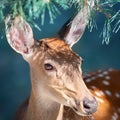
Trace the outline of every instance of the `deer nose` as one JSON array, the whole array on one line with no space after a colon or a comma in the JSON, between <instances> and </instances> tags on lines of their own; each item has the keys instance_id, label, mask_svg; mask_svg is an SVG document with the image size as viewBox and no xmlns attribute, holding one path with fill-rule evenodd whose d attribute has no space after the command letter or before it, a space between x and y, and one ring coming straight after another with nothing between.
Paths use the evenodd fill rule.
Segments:
<instances>
[{"instance_id":1,"label":"deer nose","mask_svg":"<svg viewBox=\"0 0 120 120\"><path fill-rule=\"evenodd\" d=\"M87 99L89 98L84 98L83 103L83 108L84 110L88 115L93 113L97 111L98 103L96 99L95 98L92 100Z\"/></svg>"}]
</instances>

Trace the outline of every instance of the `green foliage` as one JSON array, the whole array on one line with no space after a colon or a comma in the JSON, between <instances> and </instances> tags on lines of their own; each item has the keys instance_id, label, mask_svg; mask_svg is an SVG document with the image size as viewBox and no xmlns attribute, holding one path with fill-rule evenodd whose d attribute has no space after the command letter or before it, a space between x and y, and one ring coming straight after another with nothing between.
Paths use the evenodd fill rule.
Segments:
<instances>
[{"instance_id":1,"label":"green foliage","mask_svg":"<svg viewBox=\"0 0 120 120\"><path fill-rule=\"evenodd\" d=\"M105 21L104 25L103 30L101 33L101 35L103 39L102 43L104 43L109 44L110 38L111 33L114 32L112 33L117 33L120 29L120 11L119 9L116 13L114 10L114 6L118 3L120 4L120 0L113 0L115 1L111 0L103 0L105 1L101 1L99 4L99 10L105 17Z\"/></svg>"},{"instance_id":2,"label":"green foliage","mask_svg":"<svg viewBox=\"0 0 120 120\"><path fill-rule=\"evenodd\" d=\"M27 0L25 3L24 10L28 12L28 16L30 19L33 18L35 19L39 17L40 15L41 17L41 22L42 26L44 23L45 15L46 11L48 11L50 18L50 23L53 23L53 21L56 17L57 14L60 14L60 12L58 8L56 6L57 4L64 9L68 9L70 7L67 5L67 1L63 0L65 1L54 0L48 1L50 0Z\"/></svg>"},{"instance_id":3,"label":"green foliage","mask_svg":"<svg viewBox=\"0 0 120 120\"><path fill-rule=\"evenodd\" d=\"M46 14L48 14L50 19L49 18L49 22L53 25L55 17L61 13L61 9L66 10L73 6L73 5L79 10L86 5L86 1L91 1L89 0L0 0L0 23L2 23L7 15L11 13L14 17L18 15L18 14L22 16L25 20L29 21L35 27L40 30L41 30L38 26L34 21L36 19L41 18L41 25L44 25L44 22ZM105 19L105 21L102 33L101 34L101 35L103 39L103 44L104 42L107 44L109 43L110 37L110 33L112 32L117 33L120 29L120 10L116 11L114 11L114 7L116 4L120 4L120 0L93 0L95 5L91 13L89 18L89 22L88 27L91 32L93 30L91 29L97 28L97 25L94 18L94 15L96 15L96 13L100 13L104 15ZM113 22L115 24L112 26Z\"/></svg>"},{"instance_id":4,"label":"green foliage","mask_svg":"<svg viewBox=\"0 0 120 120\"><path fill-rule=\"evenodd\" d=\"M57 13L58 14L60 14L60 10L57 8L59 7L63 8L65 10L69 8L68 1L69 0L60 0L62 1L56 0L4 0L0 1L0 9L1 11L0 16L0 21L4 20L2 19L1 18L5 16L7 16L5 15L12 13L14 17L15 16L19 14L25 19L28 19L26 20L31 21L35 19L39 18L40 15L41 17L41 22L42 26L44 24L44 20L46 12L48 11L50 18L50 23L53 23L55 18L56 18ZM10 10L6 12L8 13L3 14L4 8L8 7L7 8Z\"/></svg>"}]
</instances>

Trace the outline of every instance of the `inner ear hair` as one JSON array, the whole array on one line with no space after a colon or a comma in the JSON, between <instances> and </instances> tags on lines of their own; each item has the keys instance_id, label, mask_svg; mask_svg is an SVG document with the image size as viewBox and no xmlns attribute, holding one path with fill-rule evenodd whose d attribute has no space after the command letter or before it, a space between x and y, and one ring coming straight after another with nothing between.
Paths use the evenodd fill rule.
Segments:
<instances>
[{"instance_id":1,"label":"inner ear hair","mask_svg":"<svg viewBox=\"0 0 120 120\"><path fill-rule=\"evenodd\" d=\"M69 31L71 26L72 21L71 17L68 21L67 19L67 22L63 25L61 29L58 33L58 36L59 38L64 40L65 37Z\"/></svg>"}]
</instances>

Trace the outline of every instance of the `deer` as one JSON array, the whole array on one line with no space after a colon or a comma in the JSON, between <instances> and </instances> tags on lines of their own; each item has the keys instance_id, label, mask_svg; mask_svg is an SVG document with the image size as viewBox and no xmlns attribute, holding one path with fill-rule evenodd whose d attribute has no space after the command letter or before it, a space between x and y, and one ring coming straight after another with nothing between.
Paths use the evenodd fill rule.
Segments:
<instances>
[{"instance_id":1,"label":"deer","mask_svg":"<svg viewBox=\"0 0 120 120\"><path fill-rule=\"evenodd\" d=\"M30 95L28 99L21 105L16 114L15 119L18 120L95 120L110 120L113 112L118 115L120 111L120 105L118 101L118 106L114 106L113 110L109 110L111 107L109 103L109 97L111 101L112 100L110 95L107 99L105 92L101 95L102 88L101 84L98 84L99 80L99 77L96 77L94 81L88 82L91 76L87 74L87 75L83 76L81 67L82 63L82 58L76 53L72 51L72 46L79 41L83 34L85 30L86 26L88 22L87 20L88 16L88 10L86 7L81 9L71 22L64 25L62 29L53 37L49 38L45 38L38 40L34 40L32 28L30 26L20 15L13 19L10 15L5 19L6 30L6 34L7 40L9 44L17 53L21 54L25 61L28 62L30 67L31 85L32 86ZM116 96L116 101L120 100L120 98ZM115 76L114 74L112 79L114 80ZM120 73L120 72L117 72L117 76ZM115 105L115 102L110 104ZM112 82L116 83L117 85L117 81ZM120 118L120 116L116 119L117 120ZM93 79L93 75L91 79ZM118 89L119 92L119 86ZM110 115L109 112L110 111Z\"/></svg>"}]
</instances>

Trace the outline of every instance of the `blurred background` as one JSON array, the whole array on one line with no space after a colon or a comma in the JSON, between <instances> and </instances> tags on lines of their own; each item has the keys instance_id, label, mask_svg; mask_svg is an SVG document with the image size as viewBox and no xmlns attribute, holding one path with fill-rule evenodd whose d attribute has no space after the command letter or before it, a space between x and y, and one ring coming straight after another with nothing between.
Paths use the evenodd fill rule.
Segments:
<instances>
[{"instance_id":1,"label":"blurred background","mask_svg":"<svg viewBox=\"0 0 120 120\"><path fill-rule=\"evenodd\" d=\"M18 107L29 95L31 86L30 85L30 80L29 65L23 60L22 56L18 54L13 50L10 48L2 31L0 31L0 120L12 120L15 112ZM98 24L98 29L94 29L91 33L87 28L82 38L72 49L82 57L84 61L82 65L82 67L83 73L87 73L87 72L96 70L109 68L120 69L120 31L116 34L111 34L111 37L110 42L108 45L104 44L102 44L102 40L99 36L101 31L102 31L104 19L102 15L98 15L96 18L97 26ZM61 11L61 15L58 15L56 21L55 19L54 24L49 24L49 18L46 16L44 25L40 27L42 31L39 31L34 28L33 30L35 39L50 37L57 33L62 26L70 17L74 15L75 11L75 10L71 8L71 9L65 11ZM35 21L38 25L40 25L40 21L39 19Z\"/></svg>"}]
</instances>

